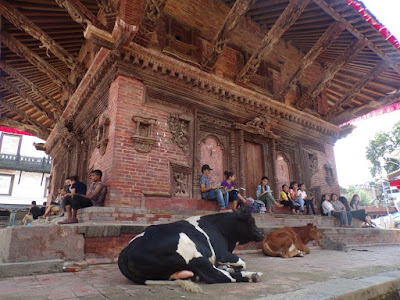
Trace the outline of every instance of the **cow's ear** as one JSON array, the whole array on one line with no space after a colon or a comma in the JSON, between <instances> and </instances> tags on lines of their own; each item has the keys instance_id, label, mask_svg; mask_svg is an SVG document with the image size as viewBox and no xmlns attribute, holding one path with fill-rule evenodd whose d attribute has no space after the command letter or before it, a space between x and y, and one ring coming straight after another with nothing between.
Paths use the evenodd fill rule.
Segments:
<instances>
[{"instance_id":1,"label":"cow's ear","mask_svg":"<svg viewBox=\"0 0 400 300\"><path fill-rule=\"evenodd\" d=\"M238 208L239 217L242 219L246 219L250 217L251 215L251 213L247 207L248 206L245 206L243 207L239 209Z\"/></svg>"}]
</instances>

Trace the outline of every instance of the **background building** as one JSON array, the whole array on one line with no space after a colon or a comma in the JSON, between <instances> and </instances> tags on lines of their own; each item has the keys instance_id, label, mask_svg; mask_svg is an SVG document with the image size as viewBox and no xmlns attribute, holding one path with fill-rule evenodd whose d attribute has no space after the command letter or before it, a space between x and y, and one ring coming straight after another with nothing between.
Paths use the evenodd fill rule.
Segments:
<instances>
[{"instance_id":1,"label":"background building","mask_svg":"<svg viewBox=\"0 0 400 300\"><path fill-rule=\"evenodd\" d=\"M51 161L49 157L42 151L36 150L33 143L41 143L43 140L19 131L0 127L0 204L9 204L28 205L34 200L40 205L47 200Z\"/></svg>"}]
</instances>

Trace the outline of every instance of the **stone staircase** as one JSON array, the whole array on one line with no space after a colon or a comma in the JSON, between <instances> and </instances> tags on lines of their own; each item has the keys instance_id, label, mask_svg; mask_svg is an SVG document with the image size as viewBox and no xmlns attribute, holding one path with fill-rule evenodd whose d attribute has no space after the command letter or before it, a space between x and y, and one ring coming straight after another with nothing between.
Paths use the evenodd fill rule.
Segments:
<instances>
[{"instance_id":1,"label":"stone staircase","mask_svg":"<svg viewBox=\"0 0 400 300\"><path fill-rule=\"evenodd\" d=\"M105 207L91 207L79 210L78 217L80 223L69 225L40 224L31 226L16 226L0 229L0 264L25 263L61 259L67 262L84 262L89 264L108 263L115 263L120 252L134 236L142 232L148 225L165 223L185 219L194 215L203 215L216 213L215 211L199 210L179 210L145 209ZM310 222L317 225L321 232L335 242L340 242L352 246L391 245L400 243L400 230L384 230L365 228L339 228L335 218L331 217L282 214L253 214L257 225L264 235L275 229L285 226L303 226ZM236 246L235 253L261 253L261 243L247 243L249 244Z\"/></svg>"}]
</instances>

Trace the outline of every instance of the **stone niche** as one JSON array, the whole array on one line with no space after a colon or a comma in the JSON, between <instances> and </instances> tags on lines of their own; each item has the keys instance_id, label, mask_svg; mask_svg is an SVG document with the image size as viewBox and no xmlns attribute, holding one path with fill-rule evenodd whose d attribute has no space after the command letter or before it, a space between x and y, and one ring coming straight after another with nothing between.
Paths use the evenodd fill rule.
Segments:
<instances>
[{"instance_id":1,"label":"stone niche","mask_svg":"<svg viewBox=\"0 0 400 300\"><path fill-rule=\"evenodd\" d=\"M327 182L329 186L333 186L335 182L335 177L333 173L333 169L329 163L325 164L324 166L326 174L326 182Z\"/></svg>"},{"instance_id":2,"label":"stone niche","mask_svg":"<svg viewBox=\"0 0 400 300\"><path fill-rule=\"evenodd\" d=\"M153 128L156 123L156 119L140 116L134 116L132 119L136 126L135 132L133 136L132 135L132 140L135 144L135 149L139 152L145 153L150 152L152 148L156 143L156 139L153 135Z\"/></svg>"},{"instance_id":3,"label":"stone niche","mask_svg":"<svg viewBox=\"0 0 400 300\"><path fill-rule=\"evenodd\" d=\"M213 169L209 177L211 182L215 184L220 184L224 178L223 175L224 170L223 169L223 154L224 150L222 145L220 141L213 135L208 135L201 143L200 151L201 155L200 164L200 169L203 164L208 164Z\"/></svg>"}]
</instances>

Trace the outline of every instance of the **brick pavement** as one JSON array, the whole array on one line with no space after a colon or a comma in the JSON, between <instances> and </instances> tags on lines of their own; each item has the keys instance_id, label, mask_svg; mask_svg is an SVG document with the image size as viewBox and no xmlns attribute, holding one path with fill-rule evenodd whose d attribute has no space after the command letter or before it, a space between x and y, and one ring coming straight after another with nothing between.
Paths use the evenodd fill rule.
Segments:
<instances>
[{"instance_id":1,"label":"brick pavement","mask_svg":"<svg viewBox=\"0 0 400 300\"><path fill-rule=\"evenodd\" d=\"M5 300L29 299L30 300L55 299L74 300L72 299L89 300L107 299L111 300L134 299L144 300L163 299L227 299L231 300L242 299L269 299L273 300L284 299L328 299L332 297L336 299L371 299L374 293L370 290L379 291L378 287L371 288L374 284L379 284L383 290L390 288L400 289L400 264L399 255L400 246L387 246L355 248L347 252L323 250L313 245L311 254L303 258L297 258L287 259L266 257L261 254L254 254L240 255L246 262L249 270L264 272L261 282L255 283L220 284L211 285L201 284L204 294L190 294L175 286L142 286L133 284L122 276L115 264L103 265L94 265L75 273L64 273L8 278L0 280L0 299ZM350 293L344 298L344 293Z\"/></svg>"}]
</instances>

